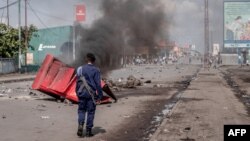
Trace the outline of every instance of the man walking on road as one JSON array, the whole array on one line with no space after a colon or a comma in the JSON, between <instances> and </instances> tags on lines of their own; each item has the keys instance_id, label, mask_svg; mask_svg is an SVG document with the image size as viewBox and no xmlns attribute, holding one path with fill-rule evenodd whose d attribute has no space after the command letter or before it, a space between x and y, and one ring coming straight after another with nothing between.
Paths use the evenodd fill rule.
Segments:
<instances>
[{"instance_id":1,"label":"man walking on road","mask_svg":"<svg viewBox=\"0 0 250 141\"><path fill-rule=\"evenodd\" d=\"M102 97L103 96L101 86L100 70L92 64L96 61L95 56L91 53L87 53L86 58L87 64L78 68L77 71L77 77L76 92L79 100L78 109L78 129L77 134L79 137L83 136L83 128L85 121L85 114L87 113L86 134L87 138L93 136L92 131L92 129L94 121L95 112L96 108L96 104L99 104ZM99 94L96 94L96 90L97 92Z\"/></svg>"}]
</instances>

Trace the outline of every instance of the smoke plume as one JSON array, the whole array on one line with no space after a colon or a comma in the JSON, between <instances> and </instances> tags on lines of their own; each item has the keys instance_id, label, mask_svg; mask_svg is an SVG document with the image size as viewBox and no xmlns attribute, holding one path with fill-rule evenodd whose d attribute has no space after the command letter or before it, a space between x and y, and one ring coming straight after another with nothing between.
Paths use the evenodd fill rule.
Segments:
<instances>
[{"instance_id":1,"label":"smoke plume","mask_svg":"<svg viewBox=\"0 0 250 141\"><path fill-rule=\"evenodd\" d=\"M83 59L86 53L90 52L95 54L97 58L97 65L102 68L106 67L110 68L118 67L121 63L121 59L123 55L135 55L136 48L144 47L148 48L151 53L153 53L158 40L163 39L163 34L164 35L163 31L165 19L164 20L165 15L163 7L159 0L104 0L101 5L101 9L103 13L102 17L94 22L91 27L87 28L81 26L77 26L77 32L80 32L80 38L77 43L76 58L77 59L76 64L78 66L84 63Z\"/></svg>"}]
</instances>

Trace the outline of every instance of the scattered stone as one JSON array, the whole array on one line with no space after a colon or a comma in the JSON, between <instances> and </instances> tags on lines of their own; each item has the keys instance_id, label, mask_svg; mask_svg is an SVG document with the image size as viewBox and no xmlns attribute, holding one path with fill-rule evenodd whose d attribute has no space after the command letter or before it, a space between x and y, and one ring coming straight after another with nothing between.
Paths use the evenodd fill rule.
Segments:
<instances>
[{"instance_id":1,"label":"scattered stone","mask_svg":"<svg viewBox=\"0 0 250 141\"><path fill-rule=\"evenodd\" d=\"M6 94L0 94L0 97L5 97L9 95Z\"/></svg>"},{"instance_id":2,"label":"scattered stone","mask_svg":"<svg viewBox=\"0 0 250 141\"><path fill-rule=\"evenodd\" d=\"M47 116L41 116L42 119L49 119L51 117Z\"/></svg>"},{"instance_id":3,"label":"scattered stone","mask_svg":"<svg viewBox=\"0 0 250 141\"><path fill-rule=\"evenodd\" d=\"M188 137L186 138L179 139L182 141L195 141L195 139L192 139Z\"/></svg>"},{"instance_id":4,"label":"scattered stone","mask_svg":"<svg viewBox=\"0 0 250 141\"><path fill-rule=\"evenodd\" d=\"M12 89L9 89L5 92L10 93L12 92Z\"/></svg>"},{"instance_id":5,"label":"scattered stone","mask_svg":"<svg viewBox=\"0 0 250 141\"><path fill-rule=\"evenodd\" d=\"M135 81L137 79L132 75L130 75L127 79L127 80L131 80Z\"/></svg>"},{"instance_id":6,"label":"scattered stone","mask_svg":"<svg viewBox=\"0 0 250 141\"><path fill-rule=\"evenodd\" d=\"M122 82L122 79L120 78L119 77L118 82Z\"/></svg>"},{"instance_id":7,"label":"scattered stone","mask_svg":"<svg viewBox=\"0 0 250 141\"><path fill-rule=\"evenodd\" d=\"M116 87L111 88L115 91L119 91L121 90L117 87Z\"/></svg>"},{"instance_id":8,"label":"scattered stone","mask_svg":"<svg viewBox=\"0 0 250 141\"><path fill-rule=\"evenodd\" d=\"M243 94L245 95L242 95L243 98L248 98L250 96Z\"/></svg>"},{"instance_id":9,"label":"scattered stone","mask_svg":"<svg viewBox=\"0 0 250 141\"><path fill-rule=\"evenodd\" d=\"M152 86L154 87L152 88L159 88L163 86L160 84L156 84Z\"/></svg>"},{"instance_id":10,"label":"scattered stone","mask_svg":"<svg viewBox=\"0 0 250 141\"><path fill-rule=\"evenodd\" d=\"M134 80L130 80L132 79L128 80L126 84L126 88L135 88L134 82L136 81Z\"/></svg>"},{"instance_id":11,"label":"scattered stone","mask_svg":"<svg viewBox=\"0 0 250 141\"><path fill-rule=\"evenodd\" d=\"M109 87L113 87L117 85L111 80L110 80L106 81L106 82Z\"/></svg>"},{"instance_id":12,"label":"scattered stone","mask_svg":"<svg viewBox=\"0 0 250 141\"><path fill-rule=\"evenodd\" d=\"M188 131L192 130L191 129L191 127L187 127L183 130Z\"/></svg>"},{"instance_id":13,"label":"scattered stone","mask_svg":"<svg viewBox=\"0 0 250 141\"><path fill-rule=\"evenodd\" d=\"M123 88L135 88L137 86L141 86L142 84L140 80L135 78L133 75L130 75L127 79L126 86Z\"/></svg>"},{"instance_id":14,"label":"scattered stone","mask_svg":"<svg viewBox=\"0 0 250 141\"><path fill-rule=\"evenodd\" d=\"M6 119L7 118L6 115L2 115L2 119Z\"/></svg>"},{"instance_id":15,"label":"scattered stone","mask_svg":"<svg viewBox=\"0 0 250 141\"><path fill-rule=\"evenodd\" d=\"M44 108L47 107L45 104L40 104L42 105L38 105Z\"/></svg>"},{"instance_id":16,"label":"scattered stone","mask_svg":"<svg viewBox=\"0 0 250 141\"><path fill-rule=\"evenodd\" d=\"M164 130L162 131L166 133L170 131L168 129L164 129Z\"/></svg>"},{"instance_id":17,"label":"scattered stone","mask_svg":"<svg viewBox=\"0 0 250 141\"><path fill-rule=\"evenodd\" d=\"M65 104L71 105L72 103L70 100L66 99L64 101Z\"/></svg>"},{"instance_id":18,"label":"scattered stone","mask_svg":"<svg viewBox=\"0 0 250 141\"><path fill-rule=\"evenodd\" d=\"M111 105L107 105L107 107L111 107Z\"/></svg>"},{"instance_id":19,"label":"scattered stone","mask_svg":"<svg viewBox=\"0 0 250 141\"><path fill-rule=\"evenodd\" d=\"M141 86L142 84L140 80L136 79L134 82L134 85L137 86Z\"/></svg>"},{"instance_id":20,"label":"scattered stone","mask_svg":"<svg viewBox=\"0 0 250 141\"><path fill-rule=\"evenodd\" d=\"M150 80L148 80L143 83L152 83L152 81Z\"/></svg>"},{"instance_id":21,"label":"scattered stone","mask_svg":"<svg viewBox=\"0 0 250 141\"><path fill-rule=\"evenodd\" d=\"M139 78L142 79L144 79L144 77Z\"/></svg>"},{"instance_id":22,"label":"scattered stone","mask_svg":"<svg viewBox=\"0 0 250 141\"><path fill-rule=\"evenodd\" d=\"M29 95L33 96L37 96L37 94L31 91L30 90Z\"/></svg>"},{"instance_id":23,"label":"scattered stone","mask_svg":"<svg viewBox=\"0 0 250 141\"><path fill-rule=\"evenodd\" d=\"M57 99L57 103L61 103L62 101L59 99Z\"/></svg>"}]
</instances>

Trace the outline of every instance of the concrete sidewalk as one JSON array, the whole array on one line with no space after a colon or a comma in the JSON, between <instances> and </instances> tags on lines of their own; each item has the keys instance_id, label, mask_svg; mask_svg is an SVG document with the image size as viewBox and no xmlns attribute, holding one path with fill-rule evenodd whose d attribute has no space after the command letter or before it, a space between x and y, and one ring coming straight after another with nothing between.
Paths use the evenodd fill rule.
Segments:
<instances>
[{"instance_id":1,"label":"concrete sidewalk","mask_svg":"<svg viewBox=\"0 0 250 141\"><path fill-rule=\"evenodd\" d=\"M183 94L179 102L175 106L168 117L164 120L153 136L152 135L151 141L223 141L224 136L223 131L225 124L250 124L250 119L244 106L236 97L229 86L227 84L218 70L201 70L196 79L192 81L189 87Z\"/></svg>"},{"instance_id":2,"label":"concrete sidewalk","mask_svg":"<svg viewBox=\"0 0 250 141\"><path fill-rule=\"evenodd\" d=\"M34 79L36 76L36 74L23 74L15 73L17 74L12 74L0 75L0 83L7 83L16 82L25 81L29 81L34 80Z\"/></svg>"}]
</instances>

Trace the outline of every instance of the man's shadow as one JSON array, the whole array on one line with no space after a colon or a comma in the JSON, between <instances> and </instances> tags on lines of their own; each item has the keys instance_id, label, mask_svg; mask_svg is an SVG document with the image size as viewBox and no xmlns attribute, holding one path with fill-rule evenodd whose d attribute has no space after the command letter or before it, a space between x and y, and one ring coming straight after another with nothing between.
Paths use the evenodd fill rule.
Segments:
<instances>
[{"instance_id":1,"label":"man's shadow","mask_svg":"<svg viewBox=\"0 0 250 141\"><path fill-rule=\"evenodd\" d=\"M92 130L92 131L94 135L106 133L106 130L101 127L94 127Z\"/></svg>"}]
</instances>

